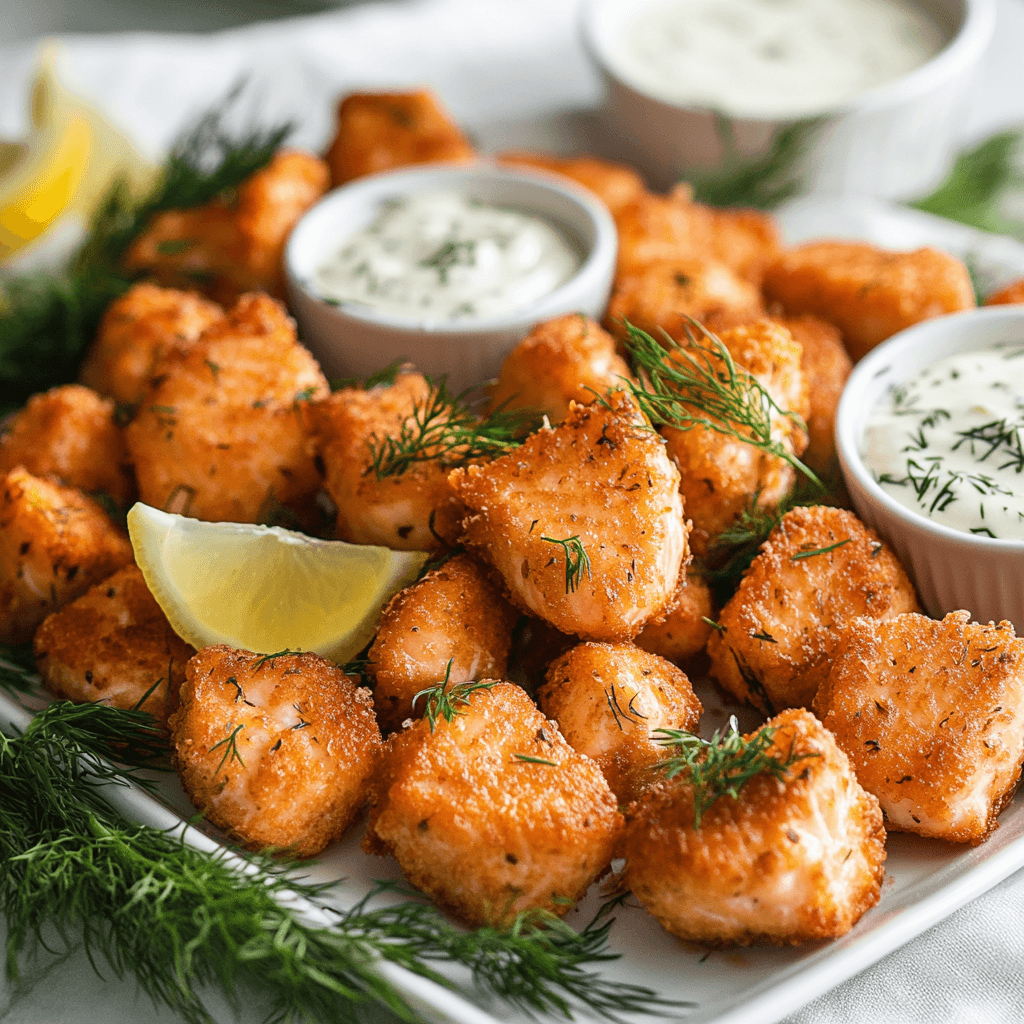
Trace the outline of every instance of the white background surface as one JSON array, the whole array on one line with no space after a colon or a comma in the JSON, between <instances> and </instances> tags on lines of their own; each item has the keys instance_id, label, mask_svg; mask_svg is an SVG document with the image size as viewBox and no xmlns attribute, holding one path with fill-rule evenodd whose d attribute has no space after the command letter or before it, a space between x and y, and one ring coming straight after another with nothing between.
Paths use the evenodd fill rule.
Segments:
<instances>
[{"instance_id":1,"label":"white background surface","mask_svg":"<svg viewBox=\"0 0 1024 1024\"><path fill-rule=\"evenodd\" d=\"M365 4L296 21L259 25L213 36L65 37L67 76L155 155L189 117L223 93L242 71L249 70L262 93L261 109L301 119L300 144L320 146L330 131L330 99L349 88L432 84L485 146L496 140L549 138L551 147L571 150L593 128L589 109L599 101L599 86L576 40L576 0L406 0L384 4ZM790 1024L965 1021L1007 1024L1024 1019L1024 876L1020 872L915 941L788 1019ZM5 1024L123 1024L177 1019L136 995L132 984L96 977L81 949L46 957L27 965L19 988L0 990L0 1020ZM963 135L975 140L999 127L1024 121L1024 7L1019 0L1001 0L999 28ZM0 134L14 136L23 131L26 88L35 46L10 40L40 27L118 25L112 4L96 0L90 10L106 13L91 21L79 4L70 23L63 8L16 6L7 0L0 7L0 23L9 25L0 42ZM151 13L146 25L207 27L228 24L235 15L221 6L195 12L195 22L175 21L171 4L160 22ZM256 1022L264 1015L257 996L247 999L237 1015L215 997L210 1007L218 1021ZM4 11L34 12L32 17L3 19ZM281 4L263 9L278 14Z\"/></svg>"}]
</instances>

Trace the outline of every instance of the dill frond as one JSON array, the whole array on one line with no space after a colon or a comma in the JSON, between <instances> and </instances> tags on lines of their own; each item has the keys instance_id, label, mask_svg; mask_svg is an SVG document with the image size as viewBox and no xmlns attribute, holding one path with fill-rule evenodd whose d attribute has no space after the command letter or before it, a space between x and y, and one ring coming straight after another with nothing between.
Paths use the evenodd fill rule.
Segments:
<instances>
[{"instance_id":1,"label":"dill frond","mask_svg":"<svg viewBox=\"0 0 1024 1024\"><path fill-rule=\"evenodd\" d=\"M31 643L22 646L0 645L0 690L12 696L31 694L36 690L39 678L35 670L35 662Z\"/></svg>"},{"instance_id":2,"label":"dill frond","mask_svg":"<svg viewBox=\"0 0 1024 1024\"><path fill-rule=\"evenodd\" d=\"M791 560L800 560L828 553L850 542L852 538L847 538L824 547L803 551L799 551L791 556Z\"/></svg>"},{"instance_id":3,"label":"dill frond","mask_svg":"<svg viewBox=\"0 0 1024 1024\"><path fill-rule=\"evenodd\" d=\"M563 549L565 561L565 590L567 594L575 592L582 583L583 572L587 574L588 580L592 579L590 559L579 536L574 535L563 539L542 536L541 540L550 543L560 545Z\"/></svg>"},{"instance_id":4,"label":"dill frond","mask_svg":"<svg viewBox=\"0 0 1024 1024\"><path fill-rule=\"evenodd\" d=\"M236 726L228 736L209 747L211 753L224 745L225 751L214 774L218 775L228 760L237 760L241 766L245 766L244 761L237 747L237 736L245 728L244 723Z\"/></svg>"},{"instance_id":5,"label":"dill frond","mask_svg":"<svg viewBox=\"0 0 1024 1024\"><path fill-rule=\"evenodd\" d=\"M739 732L735 716L730 718L729 732L716 731L709 742L683 730L660 729L651 734L656 742L676 752L671 757L653 766L664 771L667 779L683 773L694 789L695 828L699 828L702 816L723 796L737 798L742 787L751 779L760 774L768 774L782 780L792 765L807 758L820 756L816 753L796 754L791 750L782 760L765 752L772 746L775 730L766 725L746 741Z\"/></svg>"},{"instance_id":6,"label":"dill frond","mask_svg":"<svg viewBox=\"0 0 1024 1024\"><path fill-rule=\"evenodd\" d=\"M469 705L469 696L476 691L493 687L498 680L478 681L468 681L455 684L448 688L452 663L450 659L446 667L444 680L433 686L424 689L415 694L412 700L413 712L420 697L425 697L424 716L428 722L432 733L439 718L443 718L446 722L451 723L457 715L462 713L460 708Z\"/></svg>"}]
</instances>

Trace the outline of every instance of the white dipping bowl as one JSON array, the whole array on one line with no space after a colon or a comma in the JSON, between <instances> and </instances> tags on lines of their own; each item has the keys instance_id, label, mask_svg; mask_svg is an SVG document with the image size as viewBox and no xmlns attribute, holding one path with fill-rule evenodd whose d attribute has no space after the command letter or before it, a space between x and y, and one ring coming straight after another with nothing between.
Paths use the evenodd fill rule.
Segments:
<instances>
[{"instance_id":1,"label":"white dipping bowl","mask_svg":"<svg viewBox=\"0 0 1024 1024\"><path fill-rule=\"evenodd\" d=\"M927 366L952 355L1008 342L1024 342L1024 306L992 306L928 320L903 331L875 348L855 366L843 393L837 413L835 438L842 473L855 508L861 519L889 542L913 579L924 607L934 618L964 608L979 622L1010 620L1019 632L1024 632L1024 541L996 539L965 533L940 524L898 503L876 483L859 453L868 418L891 387L900 385Z\"/></svg>"},{"instance_id":2,"label":"white dipping bowl","mask_svg":"<svg viewBox=\"0 0 1024 1024\"><path fill-rule=\"evenodd\" d=\"M806 147L797 171L804 191L851 193L891 199L915 198L935 187L946 173L959 140L973 73L992 37L995 24L995 0L917 0L945 31L949 42L934 58L900 78L862 93L841 106L816 112L822 122L806 136ZM769 153L780 131L801 121L792 117L762 118L667 102L646 91L618 68L614 54L626 23L657 0L589 0L583 9L584 42L606 83L605 115L614 133L628 143L640 168L656 186L667 187L692 171L712 171L724 165L730 135L740 158L756 158Z\"/></svg>"},{"instance_id":3,"label":"white dipping bowl","mask_svg":"<svg viewBox=\"0 0 1024 1024\"><path fill-rule=\"evenodd\" d=\"M607 304L617 251L617 234L608 210L591 193L542 173L520 172L483 163L423 166L364 177L334 190L305 214L292 232L284 254L290 303L299 323L301 336L329 378L364 378L399 359L436 379L446 375L450 390L462 390L497 376L506 355L538 322L575 311L599 318ZM581 262L574 276L551 293L505 316L419 323L413 319L380 313L365 307L333 305L320 297L313 282L315 271L338 251L346 238L370 224L387 198L448 190L460 191L472 199L538 216L556 226L577 249Z\"/></svg>"}]
</instances>

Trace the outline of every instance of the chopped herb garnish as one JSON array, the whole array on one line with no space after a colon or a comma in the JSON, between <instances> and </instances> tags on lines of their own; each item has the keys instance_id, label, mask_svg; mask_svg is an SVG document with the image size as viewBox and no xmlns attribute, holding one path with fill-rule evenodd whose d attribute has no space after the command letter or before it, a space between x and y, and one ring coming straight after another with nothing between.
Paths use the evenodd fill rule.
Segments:
<instances>
[{"instance_id":1,"label":"chopped herb garnish","mask_svg":"<svg viewBox=\"0 0 1024 1024\"><path fill-rule=\"evenodd\" d=\"M428 722L432 733L439 718L443 718L446 722L451 723L457 714L461 714L460 708L468 706L470 694L482 689L488 689L496 685L497 680L477 681L467 681L448 686L452 663L450 659L446 667L444 680L432 687L425 688L414 695L412 702L413 712L420 697L426 697L424 716Z\"/></svg>"},{"instance_id":2,"label":"chopped herb garnish","mask_svg":"<svg viewBox=\"0 0 1024 1024\"><path fill-rule=\"evenodd\" d=\"M225 745L225 750L220 762L214 774L218 775L224 766L225 762L229 760L237 760L244 768L244 761L237 747L237 736L244 728L244 724L239 724L231 731L229 735L209 748L211 753Z\"/></svg>"},{"instance_id":3,"label":"chopped herb garnish","mask_svg":"<svg viewBox=\"0 0 1024 1024\"><path fill-rule=\"evenodd\" d=\"M545 759L519 753L513 753L517 761L534 764L538 764L555 767L559 767L558 763Z\"/></svg>"},{"instance_id":4,"label":"chopped herb garnish","mask_svg":"<svg viewBox=\"0 0 1024 1024\"><path fill-rule=\"evenodd\" d=\"M542 535L541 540L562 546L565 559L565 593L575 592L581 584L583 573L586 572L588 579L592 579L590 562L589 557L578 535L560 540Z\"/></svg>"},{"instance_id":5,"label":"chopped herb garnish","mask_svg":"<svg viewBox=\"0 0 1024 1024\"><path fill-rule=\"evenodd\" d=\"M803 550L796 553L791 556L791 560L800 560L828 553L850 542L853 538L846 538L825 547L809 550Z\"/></svg>"}]
</instances>

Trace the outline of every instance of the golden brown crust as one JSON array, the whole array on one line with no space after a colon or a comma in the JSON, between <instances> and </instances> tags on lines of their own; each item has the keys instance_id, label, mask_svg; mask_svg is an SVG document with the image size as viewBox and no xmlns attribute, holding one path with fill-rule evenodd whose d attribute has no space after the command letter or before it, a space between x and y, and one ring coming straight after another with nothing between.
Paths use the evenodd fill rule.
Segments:
<instances>
[{"instance_id":1,"label":"golden brown crust","mask_svg":"<svg viewBox=\"0 0 1024 1024\"><path fill-rule=\"evenodd\" d=\"M827 677L844 629L860 615L883 621L918 608L914 588L892 551L851 512L831 506L792 509L771 533L734 594L722 610L708 644L712 675L730 692L769 713L785 707L809 707L820 684Z\"/></svg>"},{"instance_id":2,"label":"golden brown crust","mask_svg":"<svg viewBox=\"0 0 1024 1024\"><path fill-rule=\"evenodd\" d=\"M716 613L714 598L711 589L702 577L688 569L682 573L673 603L668 610L663 621L647 623L635 640L637 646L679 665L684 665L704 650L712 629L708 620L714 621Z\"/></svg>"}]
</instances>

